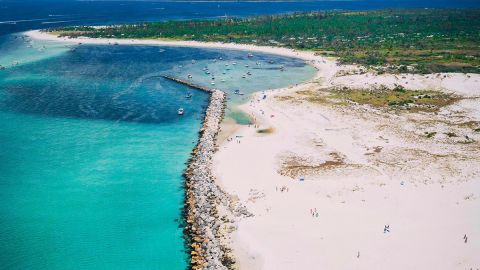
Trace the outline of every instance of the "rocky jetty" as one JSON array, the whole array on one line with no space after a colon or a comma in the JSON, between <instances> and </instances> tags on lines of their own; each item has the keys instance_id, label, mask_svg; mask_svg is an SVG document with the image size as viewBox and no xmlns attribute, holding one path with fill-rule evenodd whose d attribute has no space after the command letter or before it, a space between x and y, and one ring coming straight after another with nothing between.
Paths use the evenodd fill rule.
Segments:
<instances>
[{"instance_id":1,"label":"rocky jetty","mask_svg":"<svg viewBox=\"0 0 480 270\"><path fill-rule=\"evenodd\" d=\"M220 124L224 115L226 96L224 92L219 90L212 90L209 104L200 134L199 142L193 152L192 157L185 172L185 188L186 194L184 211L186 224L185 229L191 257L190 269L231 269L234 263L234 259L232 254L226 243L226 235L233 229L228 222L228 218L221 214L223 206L230 204L231 200L217 185L211 171L212 165L212 159L216 149L216 138L220 128Z\"/></svg>"}]
</instances>

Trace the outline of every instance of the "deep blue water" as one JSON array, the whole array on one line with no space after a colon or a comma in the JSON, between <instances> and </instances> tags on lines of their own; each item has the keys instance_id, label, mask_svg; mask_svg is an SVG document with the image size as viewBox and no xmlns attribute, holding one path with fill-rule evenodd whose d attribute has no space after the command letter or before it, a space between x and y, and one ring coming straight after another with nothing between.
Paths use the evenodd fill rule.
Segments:
<instances>
[{"instance_id":1,"label":"deep blue water","mask_svg":"<svg viewBox=\"0 0 480 270\"><path fill-rule=\"evenodd\" d=\"M0 1L0 35L32 29L46 28L67 25L78 25L93 24L102 25L116 23L203 18L215 18L221 16L247 16L263 14L284 13L298 11L327 10L339 9L354 10L363 10L389 8L455 8L480 7L480 0L385 0L363 1L318 1L296 2L181 2L141 1L75 1L29 0L25 1L19 0L17 1Z\"/></svg>"}]
</instances>

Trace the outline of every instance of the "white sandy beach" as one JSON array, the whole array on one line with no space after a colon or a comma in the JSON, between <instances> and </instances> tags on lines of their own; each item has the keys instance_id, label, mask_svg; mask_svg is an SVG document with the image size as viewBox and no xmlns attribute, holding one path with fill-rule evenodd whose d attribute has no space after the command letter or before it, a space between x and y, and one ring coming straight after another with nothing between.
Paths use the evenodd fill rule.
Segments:
<instances>
[{"instance_id":1,"label":"white sandy beach","mask_svg":"<svg viewBox=\"0 0 480 270\"><path fill-rule=\"evenodd\" d=\"M471 129L460 128L458 123L480 120L480 75L444 74L437 76L354 75L338 77L326 77L320 74L321 82L267 93L268 98L264 100L258 95L242 108L255 118L261 129L273 128L273 134L258 134L253 127L241 127L233 136L239 136L240 144L233 141L223 143L216 157L216 176L226 191L237 196L255 216L240 220L234 242L240 260L240 269L478 269L480 265L480 218L478 214L480 207L480 161L479 134ZM312 104L299 98L280 102L275 96L296 96L296 91L327 86L367 87L381 84L392 87L395 83L411 89L434 89L455 93L468 98L446 108L433 118L420 114L387 114L362 106L351 105L341 109L327 105ZM281 169L289 159L299 161L295 165L306 167L299 176L292 178L280 174ZM443 135L451 130L476 141L467 145ZM424 131L432 131L442 134L433 140L425 139ZM327 166L320 166L340 159L342 164ZM389 225L390 232L383 233L385 225ZM278 191L282 187L288 188L288 192Z\"/></svg>"},{"instance_id":2,"label":"white sandy beach","mask_svg":"<svg viewBox=\"0 0 480 270\"><path fill-rule=\"evenodd\" d=\"M267 99L261 99L262 93L255 94L241 109L250 114L258 126L237 126L230 140L222 141L215 156L214 172L220 186L233 197L237 197L254 216L236 219L237 230L232 234L232 244L240 269L411 269L480 269L480 132L475 132L470 126L480 124L480 74L380 75L369 73L339 76L341 70L356 70L354 66L339 66L332 60L306 52L300 52L288 49L234 44L147 40L79 39L63 39L37 31L29 31L28 35L35 39L58 40L75 43L103 44L108 43L183 46L245 50L277 54L301 58L315 66L319 71L312 81L295 87L266 91ZM302 90L317 91L330 86L365 88L381 85L391 87L401 85L408 89L427 89L453 93L462 99L434 113L387 112L356 104L343 105L311 103L297 92ZM425 132L437 132L433 138L426 138ZM259 129L271 129L271 133L257 133ZM449 132L456 133L455 137L445 136ZM389 233L383 229L389 225Z\"/></svg>"}]
</instances>

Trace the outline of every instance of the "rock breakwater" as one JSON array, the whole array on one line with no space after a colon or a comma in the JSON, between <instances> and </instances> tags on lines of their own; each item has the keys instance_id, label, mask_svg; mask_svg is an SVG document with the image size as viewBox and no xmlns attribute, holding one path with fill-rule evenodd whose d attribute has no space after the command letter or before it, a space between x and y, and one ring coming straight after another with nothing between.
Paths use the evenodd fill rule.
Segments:
<instances>
[{"instance_id":1,"label":"rock breakwater","mask_svg":"<svg viewBox=\"0 0 480 270\"><path fill-rule=\"evenodd\" d=\"M184 213L186 225L185 227L188 245L191 259L190 264L191 269L231 269L234 263L234 259L230 249L227 246L225 242L225 235L228 234L228 222L226 217L221 215L221 205L229 204L230 198L218 187L212 174L212 159L216 149L216 138L220 129L220 125L224 115L226 96L224 92L219 90L211 90L210 103L207 109L205 118L200 133L199 141L193 152L192 157L185 172L185 189L186 193Z\"/></svg>"}]
</instances>

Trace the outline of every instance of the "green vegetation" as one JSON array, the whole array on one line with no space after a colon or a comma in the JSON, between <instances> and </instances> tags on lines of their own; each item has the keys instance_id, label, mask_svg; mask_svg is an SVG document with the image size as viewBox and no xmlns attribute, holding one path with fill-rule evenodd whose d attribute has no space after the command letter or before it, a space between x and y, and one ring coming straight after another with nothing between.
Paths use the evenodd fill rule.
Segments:
<instances>
[{"instance_id":1,"label":"green vegetation","mask_svg":"<svg viewBox=\"0 0 480 270\"><path fill-rule=\"evenodd\" d=\"M311 89L309 90L302 90L295 92L300 95L305 96L305 100L312 103L323 104L325 104L329 102L330 101L326 98L329 97L323 93L322 92Z\"/></svg>"},{"instance_id":2,"label":"green vegetation","mask_svg":"<svg viewBox=\"0 0 480 270\"><path fill-rule=\"evenodd\" d=\"M449 138L454 137L458 137L455 133L451 132L448 132L444 134L447 135Z\"/></svg>"},{"instance_id":3,"label":"green vegetation","mask_svg":"<svg viewBox=\"0 0 480 270\"><path fill-rule=\"evenodd\" d=\"M366 104L378 107L385 107L405 109L416 111L436 111L440 108L451 104L456 101L456 97L436 91L422 90L408 90L400 86L398 86L393 89L389 89L385 87L367 90L348 89L336 90L333 91L334 97L346 100L360 104Z\"/></svg>"},{"instance_id":4,"label":"green vegetation","mask_svg":"<svg viewBox=\"0 0 480 270\"><path fill-rule=\"evenodd\" d=\"M345 87L341 88L333 88L323 89L322 91L308 90L297 91L296 93L300 95L300 99L313 103L324 104L329 104L346 105L352 102L359 104L370 105L374 107L380 107L392 109L408 110L414 112L434 112L445 106L452 104L459 99L457 97L437 91L427 90L408 90L400 86L390 89L384 86L368 89L353 89Z\"/></svg>"},{"instance_id":5,"label":"green vegetation","mask_svg":"<svg viewBox=\"0 0 480 270\"><path fill-rule=\"evenodd\" d=\"M292 96L275 96L275 100L276 99L280 101L290 101L294 99Z\"/></svg>"},{"instance_id":6,"label":"green vegetation","mask_svg":"<svg viewBox=\"0 0 480 270\"><path fill-rule=\"evenodd\" d=\"M427 138L431 138L435 136L437 133L438 132L425 132L425 134Z\"/></svg>"},{"instance_id":7,"label":"green vegetation","mask_svg":"<svg viewBox=\"0 0 480 270\"><path fill-rule=\"evenodd\" d=\"M65 36L84 36L100 38L114 38L137 39L142 38L231 42L264 45L280 46L298 49L314 50L321 54L334 56L346 63L356 63L376 68L380 71L414 72L419 73L444 72L480 72L480 9L463 9L424 9L420 10L389 10L358 12L327 12L299 13L286 15L264 16L249 18L230 18L215 20L174 21L113 26L103 28L83 27L70 27L51 29Z\"/></svg>"}]
</instances>

